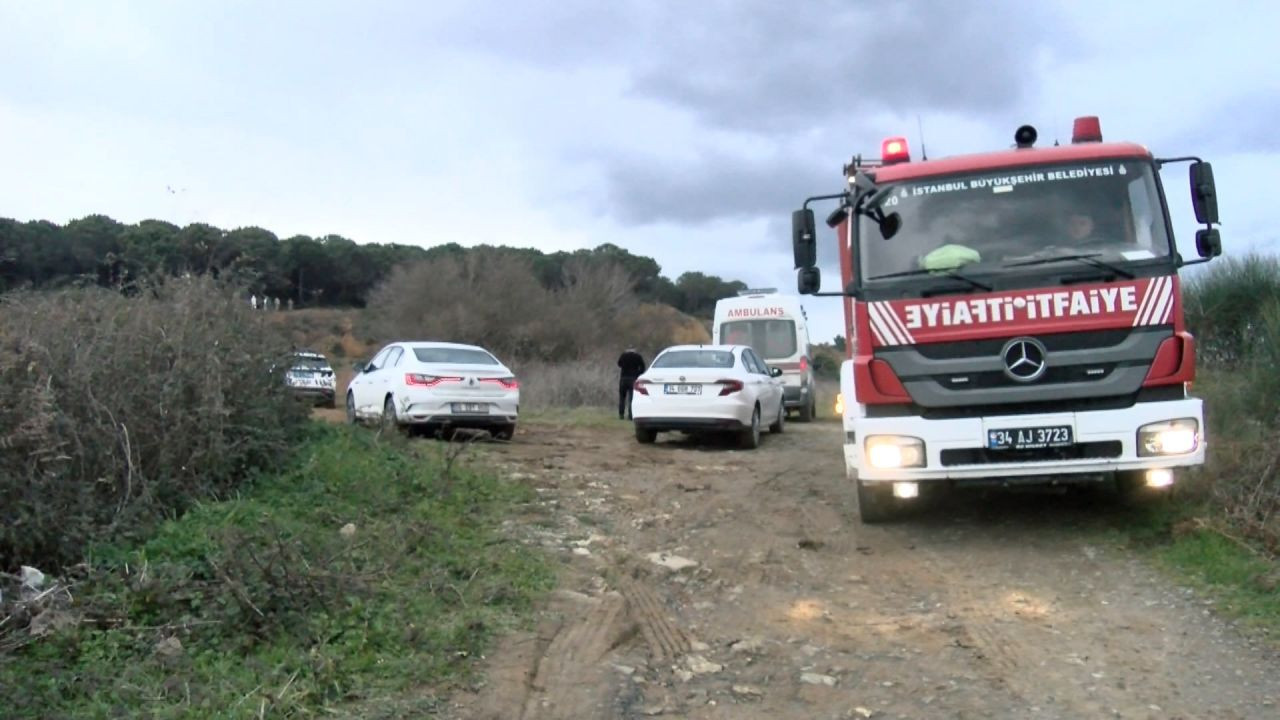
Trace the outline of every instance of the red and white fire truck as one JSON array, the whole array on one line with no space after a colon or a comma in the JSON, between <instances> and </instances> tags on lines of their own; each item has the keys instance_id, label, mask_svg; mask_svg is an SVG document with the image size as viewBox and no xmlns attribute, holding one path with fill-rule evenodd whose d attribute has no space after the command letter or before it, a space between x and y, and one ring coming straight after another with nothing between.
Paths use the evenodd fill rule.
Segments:
<instances>
[{"instance_id":1,"label":"red and white fire truck","mask_svg":"<svg viewBox=\"0 0 1280 720\"><path fill-rule=\"evenodd\" d=\"M1201 401L1187 394L1194 375L1194 342L1184 325L1178 270L1221 254L1212 166L1195 157L1155 158L1143 145L1103 141L1097 117L1077 118L1070 144L1037 147L1034 127L1020 127L1009 150L913 162L905 138L885 139L879 160L856 158L844 168L845 187L839 193L810 197L793 216L793 241L800 293L843 296L847 353L841 372L846 469L857 488L863 522L888 520L924 487L946 484L1114 482L1123 490L1171 485L1174 469L1204 463L1205 437ZM1188 162L1200 258L1186 261L1177 251L1159 170L1166 164ZM839 292L820 292L813 201L838 200L826 223L837 231L841 279Z\"/></svg>"}]
</instances>

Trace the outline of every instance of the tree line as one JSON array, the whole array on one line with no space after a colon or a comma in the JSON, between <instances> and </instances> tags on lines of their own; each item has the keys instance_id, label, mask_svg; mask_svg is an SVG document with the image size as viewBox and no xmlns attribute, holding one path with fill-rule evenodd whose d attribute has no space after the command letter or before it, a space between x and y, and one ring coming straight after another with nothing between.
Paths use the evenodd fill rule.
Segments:
<instances>
[{"instance_id":1,"label":"tree line","mask_svg":"<svg viewBox=\"0 0 1280 720\"><path fill-rule=\"evenodd\" d=\"M204 276L233 279L257 295L293 300L295 307L323 306L364 307L372 292L398 265L450 257L460 260L475 252L499 253L529 263L543 287L554 291L573 284L574 270L596 263L618 265L629 273L639 300L667 304L696 317L710 317L716 301L747 287L744 283L697 272L684 273L674 281L662 275L658 262L607 243L592 249L547 253L531 248L489 247L466 248L453 242L425 248L399 244L361 244L340 235L279 237L259 226L225 230L199 222L183 227L157 219L125 224L103 215L92 215L60 225L47 221L19 221L0 217L0 293L24 287L39 289L90 285L125 288L162 276Z\"/></svg>"}]
</instances>

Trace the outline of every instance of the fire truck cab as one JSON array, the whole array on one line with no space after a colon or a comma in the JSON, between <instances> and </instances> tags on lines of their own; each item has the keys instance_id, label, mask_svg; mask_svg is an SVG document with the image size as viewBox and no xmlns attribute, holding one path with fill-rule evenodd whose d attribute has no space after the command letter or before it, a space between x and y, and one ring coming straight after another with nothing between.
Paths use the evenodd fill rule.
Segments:
<instances>
[{"instance_id":1,"label":"fire truck cab","mask_svg":"<svg viewBox=\"0 0 1280 720\"><path fill-rule=\"evenodd\" d=\"M1193 157L1159 159L1137 143L1103 142L1097 117L1077 118L1070 144L1037 147L1034 127L1020 127L1009 150L913 162L905 138L887 139L878 162L855 157L844 169L845 187L836 193L808 198L793 216L793 242L800 293L843 297L847 356L841 371L846 470L857 489L863 522L889 520L924 487L945 484L1116 482L1121 489L1170 486L1174 469L1204 463L1205 439L1201 401L1187 393L1194 374L1194 340L1184 327L1178 269L1222 253L1211 165ZM1198 260L1186 261L1178 254L1159 172L1163 165L1189 161L1192 200L1198 222ZM810 202L838 201L827 222L836 232L842 278L838 292L819 292L814 215Z\"/></svg>"}]
</instances>

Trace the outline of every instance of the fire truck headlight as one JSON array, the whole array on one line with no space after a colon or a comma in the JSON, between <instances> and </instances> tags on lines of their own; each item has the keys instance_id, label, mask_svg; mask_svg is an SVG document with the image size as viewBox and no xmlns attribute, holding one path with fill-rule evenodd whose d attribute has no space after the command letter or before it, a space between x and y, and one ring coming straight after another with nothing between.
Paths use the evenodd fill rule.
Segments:
<instances>
[{"instance_id":1,"label":"fire truck headlight","mask_svg":"<svg viewBox=\"0 0 1280 720\"><path fill-rule=\"evenodd\" d=\"M907 436L885 435L868 436L865 442L865 452L868 463L873 467L879 469L890 469L916 467L923 467L925 463L925 446L921 439Z\"/></svg>"},{"instance_id":2,"label":"fire truck headlight","mask_svg":"<svg viewBox=\"0 0 1280 720\"><path fill-rule=\"evenodd\" d=\"M1142 456L1152 456L1185 454L1195 451L1199 445L1199 423L1194 417L1175 420L1149 424L1139 428L1137 436L1138 454Z\"/></svg>"}]
</instances>

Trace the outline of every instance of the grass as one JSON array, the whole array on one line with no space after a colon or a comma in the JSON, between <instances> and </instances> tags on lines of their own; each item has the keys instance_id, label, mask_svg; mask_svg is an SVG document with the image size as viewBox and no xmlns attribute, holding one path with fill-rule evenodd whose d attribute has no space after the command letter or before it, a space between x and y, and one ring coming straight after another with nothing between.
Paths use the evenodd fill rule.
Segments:
<instances>
[{"instance_id":1,"label":"grass","mask_svg":"<svg viewBox=\"0 0 1280 720\"><path fill-rule=\"evenodd\" d=\"M448 445L380 441L373 433L316 426L288 472L256 480L240 499L206 504L163 526L155 536L138 546L93 548L84 578L71 589L76 602L63 610L81 618L78 627L63 629L0 657L0 705L11 718L206 717L309 717L387 698L417 697L425 708L435 699L429 688L464 681L494 633L517 624L553 579L545 559L502 535L499 525L530 493L460 461Z\"/></svg>"},{"instance_id":2,"label":"grass","mask_svg":"<svg viewBox=\"0 0 1280 720\"><path fill-rule=\"evenodd\" d=\"M1206 597L1212 599L1217 610L1228 617L1237 619L1280 641L1280 567L1275 560L1246 541L1238 539L1213 518L1216 511L1195 493L1191 497L1175 496L1168 500L1143 503L1116 513L1109 525L1113 540L1145 556L1157 567L1177 581L1194 587Z\"/></svg>"},{"instance_id":3,"label":"grass","mask_svg":"<svg viewBox=\"0 0 1280 720\"><path fill-rule=\"evenodd\" d=\"M612 408L593 406L579 406L575 407L549 407L532 410L522 413L521 422L577 427L596 428L623 426L623 422L617 418L616 406ZM630 429L630 421L626 421L625 428Z\"/></svg>"}]
</instances>

